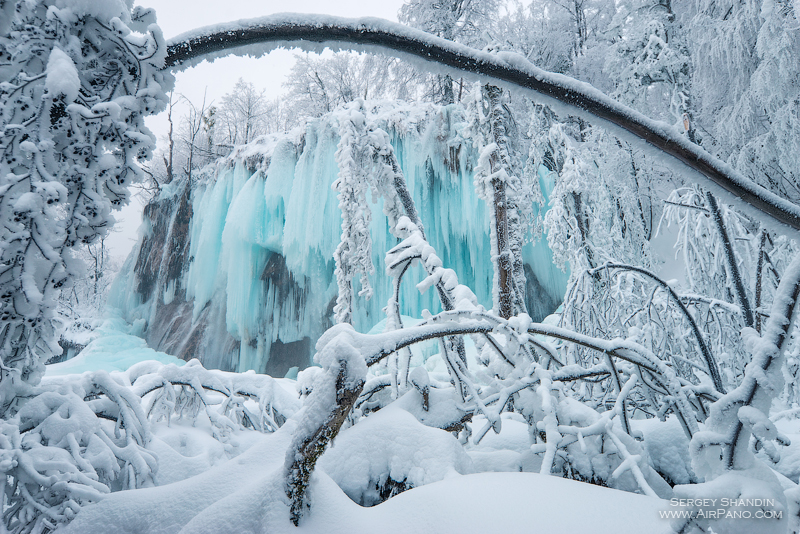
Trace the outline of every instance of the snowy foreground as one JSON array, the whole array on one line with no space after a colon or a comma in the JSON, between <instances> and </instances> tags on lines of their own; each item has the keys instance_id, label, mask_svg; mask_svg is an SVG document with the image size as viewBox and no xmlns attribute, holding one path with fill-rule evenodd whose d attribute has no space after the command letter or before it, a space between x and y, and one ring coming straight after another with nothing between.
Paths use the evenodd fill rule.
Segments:
<instances>
[{"instance_id":1,"label":"snowy foreground","mask_svg":"<svg viewBox=\"0 0 800 534\"><path fill-rule=\"evenodd\" d=\"M291 422L277 432L265 436L239 457L194 477L162 487L120 492L111 495L96 505L86 507L71 524L57 532L106 534L112 528L119 533L223 533L312 532L339 533L372 532L391 527L391 532L458 532L467 533L506 532L530 532L533 524L539 532L635 533L660 532L668 528L668 521L659 519L658 511L668 508L661 500L534 473L483 473L449 477L445 480L407 491L375 507L365 508L353 503L327 474L320 472L316 475L309 495L313 510L298 529L289 522L289 509L283 489L283 455L291 439Z\"/></svg>"},{"instance_id":2,"label":"snowy foreground","mask_svg":"<svg viewBox=\"0 0 800 534\"><path fill-rule=\"evenodd\" d=\"M188 416L151 424L152 439L146 448L159 459L153 487L113 492L95 504L84 506L72 522L59 528L57 533L213 533L300 532L351 533L377 531L391 525L391 532L530 532L533 524L539 532L643 533L669 531L669 520L661 519L659 512L670 509L668 501L536 473L478 471L518 471L529 442L526 424L508 416L499 435L491 434L477 446L464 448L450 433L423 425L408 411L413 405L403 399L342 431L320 461L309 490L311 509L298 529L289 522L289 505L284 490L284 459L298 421L290 417L277 432L264 434L240 428L221 441L214 438L210 421L200 415L193 424ZM125 324L111 319L96 331L98 336L77 358L49 367L44 383L78 379L70 374L107 369L116 380L127 381L126 368L144 359L133 368L155 370L174 369L185 362L148 348L138 337L125 333ZM371 508L358 505L353 499L368 503L370 496L363 491L373 480L404 480L417 486ZM278 378L273 398L281 397L284 411L298 409L297 381ZM284 406L294 398L296 406Z\"/></svg>"}]
</instances>

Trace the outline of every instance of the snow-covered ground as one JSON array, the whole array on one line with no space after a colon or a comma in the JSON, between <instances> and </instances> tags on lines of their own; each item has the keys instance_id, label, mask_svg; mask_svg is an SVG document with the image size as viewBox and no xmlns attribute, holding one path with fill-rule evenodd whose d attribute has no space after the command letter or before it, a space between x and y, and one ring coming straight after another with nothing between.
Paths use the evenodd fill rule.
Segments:
<instances>
[{"instance_id":1,"label":"snow-covered ground","mask_svg":"<svg viewBox=\"0 0 800 534\"><path fill-rule=\"evenodd\" d=\"M669 508L667 501L552 476L519 472L529 444L527 425L515 414L505 414L501 434L490 433L479 445L463 446L451 433L422 424L412 413L418 401L403 399L343 430L317 466L309 492L310 510L298 530L289 522L288 501L284 491L284 461L297 421L291 417L277 432L264 434L250 430L235 431L224 444L212 436L212 424L202 414L194 420L175 417L151 423L152 438L146 448L159 458L154 487L110 493L99 502L85 506L71 523L56 530L59 534L156 533L268 533L289 532L339 533L369 532L390 528L392 532L504 532L623 533L662 532L670 526L658 513ZM77 358L48 367L45 382L67 381L70 374L104 369L119 381L126 381L125 370L138 363L137 369L163 369L158 363L139 363L148 360L180 365L185 362L151 349L134 334L136 329L112 318L96 331L96 337ZM385 483L388 477L415 487L370 508L358 505L377 496L376 483ZM285 393L297 398L297 383L289 378L275 381Z\"/></svg>"},{"instance_id":2,"label":"snow-covered ground","mask_svg":"<svg viewBox=\"0 0 800 534\"><path fill-rule=\"evenodd\" d=\"M292 436L288 422L280 431L264 437L254 446L237 458L190 479L167 486L113 494L98 504L85 508L69 526L59 531L65 533L106 534L110 525L118 526L118 533L264 533L297 532L343 534L389 530L393 532L529 533L536 532L623 534L659 533L669 528L668 521L659 518L659 511L669 508L664 501L559 478L531 473L483 473L452 476L441 481L407 491L377 506L366 508L352 502L323 469L317 472L310 491L311 512L298 530L288 521L288 502L283 492L283 454Z\"/></svg>"}]
</instances>

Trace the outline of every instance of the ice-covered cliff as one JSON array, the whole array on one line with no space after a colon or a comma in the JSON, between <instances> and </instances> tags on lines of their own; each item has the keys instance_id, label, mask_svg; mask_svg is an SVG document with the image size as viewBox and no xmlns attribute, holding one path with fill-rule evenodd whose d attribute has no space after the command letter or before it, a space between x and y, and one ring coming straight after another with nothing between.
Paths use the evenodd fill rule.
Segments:
<instances>
[{"instance_id":1,"label":"ice-covered cliff","mask_svg":"<svg viewBox=\"0 0 800 534\"><path fill-rule=\"evenodd\" d=\"M282 377L291 366L308 366L317 337L330 326L337 292L333 256L341 234L341 219L336 192L330 188L338 173L335 156L341 115L334 112L307 123L304 131L261 138L206 169L190 184L184 180L165 187L159 198L146 207L142 235L114 287L111 300L129 322L139 321L150 347L187 359L197 357L208 367L239 371L251 369ZM369 118L391 135L394 149L416 203L428 237L446 266L455 269L461 282L472 287L482 304L491 308L492 271L488 212L473 187L473 170L479 153L463 132L464 110L459 106L424 106L385 102L365 105ZM528 313L537 321L553 311L563 296L567 276L552 265L552 256L543 239L524 247ZM383 275L383 256L394 244L379 199L370 206L373 214L371 223L374 297L368 301L358 300L354 307L354 327L365 332L384 317L382 310L391 292L391 282ZM418 317L425 308L435 313L440 307L434 291L421 295L410 280L421 278L416 267L401 288L401 313ZM545 196L553 187L544 177L540 179Z\"/></svg>"}]
</instances>

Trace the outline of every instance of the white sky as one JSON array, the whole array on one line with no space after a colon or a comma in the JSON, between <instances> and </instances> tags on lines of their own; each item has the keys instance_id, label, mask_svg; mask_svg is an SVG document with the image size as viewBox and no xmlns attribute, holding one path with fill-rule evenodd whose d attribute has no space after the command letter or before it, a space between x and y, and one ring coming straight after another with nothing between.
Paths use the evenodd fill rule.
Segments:
<instances>
[{"instance_id":1,"label":"white sky","mask_svg":"<svg viewBox=\"0 0 800 534\"><path fill-rule=\"evenodd\" d=\"M294 0L290 2L274 0L136 0L135 4L155 8L160 26L167 40L189 30L212 24L285 12L330 14L348 17L374 16L396 21L398 12L404 0ZM205 92L207 104L220 101L222 96L230 91L240 77L260 88L266 89L269 98L275 98L284 92L283 85L293 63L293 51L277 50L260 59L234 58L219 59L212 63L204 62L195 68L177 74L175 92L200 105ZM133 198L130 205L115 214L118 222L115 232L110 235L107 241L113 255L124 259L134 244L141 219L142 204ZM147 125L159 139L166 135L168 128L167 117L163 114L146 119ZM184 110L176 107L173 119L182 115Z\"/></svg>"}]
</instances>

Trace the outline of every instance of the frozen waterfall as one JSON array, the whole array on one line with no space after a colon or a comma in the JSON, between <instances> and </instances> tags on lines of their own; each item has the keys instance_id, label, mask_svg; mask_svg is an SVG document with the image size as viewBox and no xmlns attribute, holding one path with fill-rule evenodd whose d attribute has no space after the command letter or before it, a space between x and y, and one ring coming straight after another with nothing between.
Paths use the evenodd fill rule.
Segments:
<instances>
[{"instance_id":1,"label":"frozen waterfall","mask_svg":"<svg viewBox=\"0 0 800 534\"><path fill-rule=\"evenodd\" d=\"M146 208L141 237L115 285L111 299L129 322L139 322L151 347L185 358L198 357L206 367L237 371L255 370L282 377L290 367L309 365L317 337L330 326L337 292L332 256L341 236L341 220L336 193L331 187L338 173L336 159L340 116L335 111L308 122L304 130L260 138L205 169L189 185L185 180L166 185L158 199ZM464 111L461 106L412 105L393 102L367 103L365 107L376 124L388 132L431 243L446 266L455 270L462 284L470 286L486 309L491 307L492 271L488 209L475 193L472 173L479 154L462 130ZM538 321L557 307L563 296L568 276L555 267L545 239L527 244L524 250L528 313ZM395 244L378 199L373 199L371 230L375 273L371 278L375 293L371 300L356 299L353 322L356 329L365 332L385 317L382 311L391 293L391 281L383 275L383 255ZM423 277L420 267L411 269L401 289L401 313L418 318L424 308L436 313L441 307L434 291L420 295L414 284ZM539 182L546 199L554 184L542 173Z\"/></svg>"}]
</instances>

